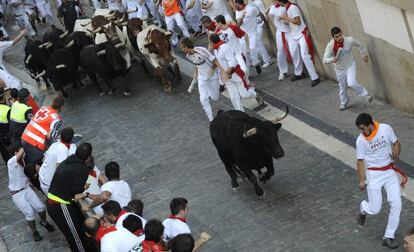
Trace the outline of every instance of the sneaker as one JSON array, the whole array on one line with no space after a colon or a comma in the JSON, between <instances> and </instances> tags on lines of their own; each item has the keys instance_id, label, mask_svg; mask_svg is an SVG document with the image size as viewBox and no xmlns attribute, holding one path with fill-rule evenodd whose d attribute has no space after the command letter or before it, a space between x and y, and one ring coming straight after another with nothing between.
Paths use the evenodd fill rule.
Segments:
<instances>
[{"instance_id":1,"label":"sneaker","mask_svg":"<svg viewBox=\"0 0 414 252\"><path fill-rule=\"evenodd\" d=\"M261 74L262 73L262 69L261 69L260 65L256 65L255 67L257 74Z\"/></svg>"},{"instance_id":2,"label":"sneaker","mask_svg":"<svg viewBox=\"0 0 414 252\"><path fill-rule=\"evenodd\" d=\"M339 110L342 111L346 109L347 107L347 105L349 101L349 96L347 100L345 103L346 104L340 104L340 106Z\"/></svg>"},{"instance_id":3,"label":"sneaker","mask_svg":"<svg viewBox=\"0 0 414 252\"><path fill-rule=\"evenodd\" d=\"M269 62L268 62L262 65L262 68L266 68L273 64L273 62L271 61Z\"/></svg>"},{"instance_id":4,"label":"sneaker","mask_svg":"<svg viewBox=\"0 0 414 252\"><path fill-rule=\"evenodd\" d=\"M286 78L287 74L285 73L280 73L279 75L279 79L278 77L279 81L285 80L284 79Z\"/></svg>"},{"instance_id":5,"label":"sneaker","mask_svg":"<svg viewBox=\"0 0 414 252\"><path fill-rule=\"evenodd\" d=\"M261 97L258 93L255 98L259 105L262 105L264 102L263 97L262 99L262 95Z\"/></svg>"},{"instance_id":6,"label":"sneaker","mask_svg":"<svg viewBox=\"0 0 414 252\"><path fill-rule=\"evenodd\" d=\"M369 95L367 97L368 102L372 103L371 102L373 101L373 97Z\"/></svg>"},{"instance_id":7,"label":"sneaker","mask_svg":"<svg viewBox=\"0 0 414 252\"><path fill-rule=\"evenodd\" d=\"M45 223L47 224L43 224L41 220L40 223L40 225L44 227L48 232L52 232L56 230L55 229L54 226L47 222Z\"/></svg>"},{"instance_id":8,"label":"sneaker","mask_svg":"<svg viewBox=\"0 0 414 252\"><path fill-rule=\"evenodd\" d=\"M359 213L358 218L357 216L357 221L360 226L363 226L365 222L366 218L366 215L365 214Z\"/></svg>"},{"instance_id":9,"label":"sneaker","mask_svg":"<svg viewBox=\"0 0 414 252\"><path fill-rule=\"evenodd\" d=\"M311 84L311 87L317 86L320 82L320 81L319 77L318 79L313 80Z\"/></svg>"},{"instance_id":10,"label":"sneaker","mask_svg":"<svg viewBox=\"0 0 414 252\"><path fill-rule=\"evenodd\" d=\"M398 248L399 244L397 242L396 243L394 239L390 238L385 238L384 240L383 238L383 242L382 245L387 247L391 249L395 249Z\"/></svg>"},{"instance_id":11,"label":"sneaker","mask_svg":"<svg viewBox=\"0 0 414 252\"><path fill-rule=\"evenodd\" d=\"M130 92L125 92L123 94L125 97L129 97L130 96Z\"/></svg>"},{"instance_id":12,"label":"sneaker","mask_svg":"<svg viewBox=\"0 0 414 252\"><path fill-rule=\"evenodd\" d=\"M44 238L38 233L40 232L36 231L34 232L33 232L32 236L34 241L37 242L42 240Z\"/></svg>"}]
</instances>

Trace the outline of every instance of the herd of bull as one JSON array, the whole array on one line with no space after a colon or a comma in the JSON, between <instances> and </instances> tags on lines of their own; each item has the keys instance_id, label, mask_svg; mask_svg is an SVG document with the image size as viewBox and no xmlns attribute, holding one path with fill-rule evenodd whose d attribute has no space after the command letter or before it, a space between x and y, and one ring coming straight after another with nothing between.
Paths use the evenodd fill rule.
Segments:
<instances>
[{"instance_id":1,"label":"herd of bull","mask_svg":"<svg viewBox=\"0 0 414 252\"><path fill-rule=\"evenodd\" d=\"M161 80L166 91L171 91L172 85L164 74L164 69L169 70L173 75L175 82L181 79L179 68L173 53L169 39L171 33L137 18L128 19L128 13L122 13L99 8L91 19L78 19L73 33L64 32L53 26L45 33L42 40L28 40L25 49L25 65L32 77L39 83L41 77L49 89L51 85L62 95L67 96L64 87L71 82L74 88L83 85L79 76L87 75L97 87L102 96L106 93L111 94L114 90L112 79L125 76L130 68L132 59L137 60L142 66L147 74L151 74L144 61L149 62L155 69ZM129 95L129 90L127 82L124 88L124 95ZM101 78L102 82L98 82L97 76Z\"/></svg>"}]
</instances>

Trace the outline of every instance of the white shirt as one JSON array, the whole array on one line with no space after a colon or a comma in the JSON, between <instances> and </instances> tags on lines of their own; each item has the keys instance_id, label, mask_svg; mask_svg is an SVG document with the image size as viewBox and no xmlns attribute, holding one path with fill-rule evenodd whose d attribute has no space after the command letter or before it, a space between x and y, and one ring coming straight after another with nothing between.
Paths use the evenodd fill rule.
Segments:
<instances>
[{"instance_id":1,"label":"white shirt","mask_svg":"<svg viewBox=\"0 0 414 252\"><path fill-rule=\"evenodd\" d=\"M278 7L277 7L273 4L270 9L269 12L269 14L273 16L273 21L275 26L277 30L278 31L287 33L291 31L290 25L283 22L280 18L282 15L286 14L286 8L282 6Z\"/></svg>"},{"instance_id":2,"label":"white shirt","mask_svg":"<svg viewBox=\"0 0 414 252\"><path fill-rule=\"evenodd\" d=\"M214 49L214 53L217 59L223 68L225 70L226 70L230 67L236 67L238 64L236 57L235 59L235 54L232 48L227 44L222 44L218 49Z\"/></svg>"},{"instance_id":3,"label":"white shirt","mask_svg":"<svg viewBox=\"0 0 414 252\"><path fill-rule=\"evenodd\" d=\"M102 192L107 191L111 193L111 195L110 200L114 200L118 202L121 206L121 207L125 207L131 200L131 191L129 186L125 181L121 180L117 181L109 181L105 183L105 184L101 186L101 190Z\"/></svg>"},{"instance_id":4,"label":"white shirt","mask_svg":"<svg viewBox=\"0 0 414 252\"><path fill-rule=\"evenodd\" d=\"M101 189L99 186L99 182L98 178L99 178L101 172L100 171L95 165L94 168L94 172L95 170L96 177L95 177L90 174L89 175L86 183L90 185L89 186L87 190L84 191L87 192L91 194L98 195L101 193Z\"/></svg>"},{"instance_id":5,"label":"white shirt","mask_svg":"<svg viewBox=\"0 0 414 252\"><path fill-rule=\"evenodd\" d=\"M258 24L257 21L258 16L260 18L259 14L259 10L255 5L249 4L247 5L246 5L245 9L240 11L236 10L235 14L237 20L241 19L243 15L243 13L245 13L242 24L240 27L243 30L247 33L256 33Z\"/></svg>"},{"instance_id":6,"label":"white shirt","mask_svg":"<svg viewBox=\"0 0 414 252\"><path fill-rule=\"evenodd\" d=\"M13 46L13 41L0 41L0 68L1 66L4 70L3 60L3 57L5 50Z\"/></svg>"},{"instance_id":7,"label":"white shirt","mask_svg":"<svg viewBox=\"0 0 414 252\"><path fill-rule=\"evenodd\" d=\"M180 220L168 218L163 221L164 228L165 226L164 233L164 238L167 242L168 241L172 239L176 236L180 234L191 234L191 232L189 226L184 222Z\"/></svg>"},{"instance_id":8,"label":"white shirt","mask_svg":"<svg viewBox=\"0 0 414 252\"><path fill-rule=\"evenodd\" d=\"M337 56L338 54L338 58L336 63L334 63L335 68L339 70L344 70L349 68L353 62L354 58L352 54L352 47L354 46L358 48L360 52L361 56L367 55L366 47L360 42L352 37L347 37L343 36L344 41L343 42L343 48L338 49ZM335 60L335 56L333 51L334 45L334 39L331 39L326 48L323 60L324 63L327 64L331 63Z\"/></svg>"},{"instance_id":9,"label":"white shirt","mask_svg":"<svg viewBox=\"0 0 414 252\"><path fill-rule=\"evenodd\" d=\"M140 243L140 239L136 236L126 229L117 227L117 230L106 234L102 237L100 244L101 248L100 252L129 252L133 247L138 245Z\"/></svg>"},{"instance_id":10,"label":"white shirt","mask_svg":"<svg viewBox=\"0 0 414 252\"><path fill-rule=\"evenodd\" d=\"M135 11L137 7L139 9L135 12L127 14L129 19L134 18L139 18L142 20L146 20L148 17L149 16L148 11L144 4L145 2L146 1L142 1L140 4L141 0L127 0L123 2L123 5L126 6L127 11Z\"/></svg>"},{"instance_id":11,"label":"white shirt","mask_svg":"<svg viewBox=\"0 0 414 252\"><path fill-rule=\"evenodd\" d=\"M43 163L39 171L39 181L45 185L49 186L51 182L57 167L57 164L59 164L66 160L68 156L74 154L76 151L76 144L71 144L69 148L60 141L52 144L46 152L45 154Z\"/></svg>"},{"instance_id":12,"label":"white shirt","mask_svg":"<svg viewBox=\"0 0 414 252\"><path fill-rule=\"evenodd\" d=\"M23 1L15 0L10 0L9 3L11 7L13 13L16 17L21 18L25 18L25 16L26 10L22 2Z\"/></svg>"},{"instance_id":13,"label":"white shirt","mask_svg":"<svg viewBox=\"0 0 414 252\"><path fill-rule=\"evenodd\" d=\"M123 11L121 10L123 9L122 2L118 2L118 0L109 0L107 1L108 9L113 10Z\"/></svg>"},{"instance_id":14,"label":"white shirt","mask_svg":"<svg viewBox=\"0 0 414 252\"><path fill-rule=\"evenodd\" d=\"M22 88L22 83L19 79L12 75L3 68L3 70L0 69L0 78L5 84L7 89L15 88L19 90Z\"/></svg>"},{"instance_id":15,"label":"white shirt","mask_svg":"<svg viewBox=\"0 0 414 252\"><path fill-rule=\"evenodd\" d=\"M225 0L203 0L202 3L207 4L210 2L212 2L212 6L205 10L204 16L205 15L211 17L213 20L216 16L221 15L223 15L228 14L227 3Z\"/></svg>"},{"instance_id":16,"label":"white shirt","mask_svg":"<svg viewBox=\"0 0 414 252\"><path fill-rule=\"evenodd\" d=\"M266 10L266 8L262 0L250 0L249 3L250 4L254 5L255 6L259 9L260 12L264 14ZM257 22L259 25L260 26L264 25L264 23L260 16L258 16L257 21Z\"/></svg>"},{"instance_id":17,"label":"white shirt","mask_svg":"<svg viewBox=\"0 0 414 252\"><path fill-rule=\"evenodd\" d=\"M9 190L12 191L16 191L27 187L28 185L28 179L25 175L23 170L24 168L17 161L17 157L16 155L14 156L8 160L7 164L8 168L9 184Z\"/></svg>"},{"instance_id":18,"label":"white shirt","mask_svg":"<svg viewBox=\"0 0 414 252\"><path fill-rule=\"evenodd\" d=\"M295 17L299 17L301 22L301 24L300 25L296 25L290 22L291 30L292 37L296 40L298 40L300 39L302 35L302 31L306 28L306 25L303 19L301 12L297 6L293 4L292 4L287 11L287 14L289 18L294 19Z\"/></svg>"},{"instance_id":19,"label":"white shirt","mask_svg":"<svg viewBox=\"0 0 414 252\"><path fill-rule=\"evenodd\" d=\"M123 228L123 221L130 215L134 215L138 217L139 217L142 223L142 227L144 228L146 223L148 222L145 219L138 215L134 213L128 212L124 214L119 217L115 225L118 229L118 227Z\"/></svg>"},{"instance_id":20,"label":"white shirt","mask_svg":"<svg viewBox=\"0 0 414 252\"><path fill-rule=\"evenodd\" d=\"M237 53L242 53L242 48L241 43L240 41L245 39L245 37L244 36L240 38L236 35L235 31L233 31L232 26L228 26L225 30L219 29L217 29L217 33L222 41L223 41L227 44L229 44L232 49ZM243 31L238 27L234 26L234 28L237 28L241 30L238 32L241 33L240 31ZM242 34L238 35L241 36L241 35Z\"/></svg>"},{"instance_id":21,"label":"white shirt","mask_svg":"<svg viewBox=\"0 0 414 252\"><path fill-rule=\"evenodd\" d=\"M364 160L365 166L367 168L375 167L378 168L386 166L393 162L390 155L392 154L392 145L398 140L392 128L387 124L380 123L378 130L374 138L369 142L361 133L358 137L356 143L357 155L357 159Z\"/></svg>"},{"instance_id":22,"label":"white shirt","mask_svg":"<svg viewBox=\"0 0 414 252\"><path fill-rule=\"evenodd\" d=\"M218 78L216 74L211 75L211 74L213 67L213 61L216 57L210 53L206 48L202 47L195 47L194 50L195 52L192 54L188 54L187 57L188 60L195 65L196 65L198 77L199 80L206 80Z\"/></svg>"}]
</instances>

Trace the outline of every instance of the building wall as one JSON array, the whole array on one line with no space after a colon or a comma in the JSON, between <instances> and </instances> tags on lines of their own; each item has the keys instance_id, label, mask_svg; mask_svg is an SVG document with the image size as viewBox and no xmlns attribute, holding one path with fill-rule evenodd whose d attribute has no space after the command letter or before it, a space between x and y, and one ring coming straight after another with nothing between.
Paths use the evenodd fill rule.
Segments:
<instances>
[{"instance_id":1,"label":"building wall","mask_svg":"<svg viewBox=\"0 0 414 252\"><path fill-rule=\"evenodd\" d=\"M369 63L363 63L357 50L354 51L354 56L357 62L359 82L365 86L371 94L397 107L410 112L414 112L414 0L297 0L291 2L296 2L302 11L312 36L316 51L315 64L317 69L320 74L332 80L336 79L332 65L322 65L322 59L327 42L331 39L330 30L333 26L341 27L345 35L350 35L366 44L370 57ZM274 31L270 26L267 32L266 44L275 52ZM270 0L265 0L266 7L274 3Z\"/></svg>"}]
</instances>

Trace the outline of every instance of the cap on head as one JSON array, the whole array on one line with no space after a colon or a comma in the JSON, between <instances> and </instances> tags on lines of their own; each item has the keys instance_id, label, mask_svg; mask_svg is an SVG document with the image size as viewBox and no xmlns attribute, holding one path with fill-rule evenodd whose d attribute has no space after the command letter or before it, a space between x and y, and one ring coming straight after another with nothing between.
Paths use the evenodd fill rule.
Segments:
<instances>
[{"instance_id":1,"label":"cap on head","mask_svg":"<svg viewBox=\"0 0 414 252\"><path fill-rule=\"evenodd\" d=\"M29 96L30 94L30 92L25 88L23 88L19 90L18 93L18 97L20 102L25 102Z\"/></svg>"}]
</instances>

